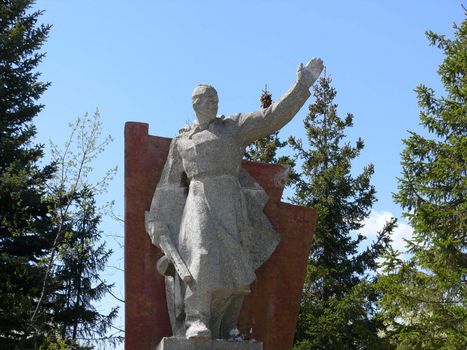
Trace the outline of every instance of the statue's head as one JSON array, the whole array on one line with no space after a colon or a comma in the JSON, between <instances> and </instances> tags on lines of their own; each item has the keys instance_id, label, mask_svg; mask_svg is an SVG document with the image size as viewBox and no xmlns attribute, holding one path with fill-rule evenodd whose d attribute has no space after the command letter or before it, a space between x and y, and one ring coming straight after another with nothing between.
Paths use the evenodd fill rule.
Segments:
<instances>
[{"instance_id":1,"label":"statue's head","mask_svg":"<svg viewBox=\"0 0 467 350\"><path fill-rule=\"evenodd\" d=\"M218 97L217 92L211 85L201 84L196 87L193 91L192 96L192 100L193 108L196 114L197 119L200 126L206 126L211 120L215 119L217 114L218 108Z\"/></svg>"}]
</instances>

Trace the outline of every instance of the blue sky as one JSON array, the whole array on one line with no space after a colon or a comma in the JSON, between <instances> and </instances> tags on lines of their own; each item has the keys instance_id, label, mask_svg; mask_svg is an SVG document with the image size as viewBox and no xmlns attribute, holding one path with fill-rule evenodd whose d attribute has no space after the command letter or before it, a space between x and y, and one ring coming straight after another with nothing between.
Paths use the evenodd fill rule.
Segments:
<instances>
[{"instance_id":1,"label":"blue sky","mask_svg":"<svg viewBox=\"0 0 467 350\"><path fill-rule=\"evenodd\" d=\"M39 69L52 84L41 100L46 106L36 121L39 142L48 144L49 138L60 144L68 134L67 124L86 112L92 113L99 108L106 132L115 138L103 157L95 163L96 177L116 164L120 170L110 187L106 199L116 200L115 212L123 216L123 128L126 121L148 122L151 134L170 137L175 136L179 128L194 118L191 103L191 91L198 83L209 83L217 88L220 100L219 112L226 115L258 109L260 92L266 84L276 100L293 83L297 65L314 56L322 58L337 90L338 112L342 116L349 112L354 114L354 127L348 131L349 141L355 141L359 136L365 140L366 147L354 165L355 173L368 163L374 163L376 172L372 180L378 193L373 215L365 232L369 235L390 215L400 216L401 209L392 201L391 193L397 190L397 177L400 172L401 139L408 136L407 130L419 131L417 102L413 90L420 82L443 92L436 71L443 58L440 50L429 46L424 34L427 29L452 36L452 23L463 20L462 0L300 1L259 0L219 1L210 0L196 1L41 0L35 6L45 11L42 21L53 25L48 42L44 46L47 55ZM281 133L285 137L289 135L303 136L302 120L307 110L306 105ZM107 218L102 228L109 235L123 235L123 225ZM109 244L115 251L112 265L123 267L123 250L117 242L109 238ZM121 270L110 270L107 276L116 282L116 294L123 295L123 279ZM406 233L407 227L403 225L397 239Z\"/></svg>"}]
</instances>

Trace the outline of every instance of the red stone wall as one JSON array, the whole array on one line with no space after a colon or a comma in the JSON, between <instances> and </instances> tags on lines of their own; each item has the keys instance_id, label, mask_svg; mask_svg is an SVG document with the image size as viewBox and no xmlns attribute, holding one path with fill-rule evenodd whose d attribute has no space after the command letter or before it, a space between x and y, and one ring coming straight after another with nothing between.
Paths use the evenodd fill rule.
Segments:
<instances>
[{"instance_id":1,"label":"red stone wall","mask_svg":"<svg viewBox=\"0 0 467 350\"><path fill-rule=\"evenodd\" d=\"M164 279L156 270L156 261L162 254L159 249L152 245L145 230L144 219L144 212L149 209L154 191L160 177L168 152L171 139L152 136L148 135L148 124L131 122L125 124L125 350L153 350L164 336L172 336L166 305ZM252 286L252 292L245 300L239 322L239 329L245 334L252 332L252 337L264 342L264 350L286 350L292 347L299 306L300 297L305 275L307 258L311 245L316 219L316 210L296 206L280 202L283 186L281 174L283 170L282 166L244 161L243 166L250 173L269 195L270 199L265 208L265 212L274 226L281 235L281 242L271 257L257 272L257 279Z\"/></svg>"}]
</instances>

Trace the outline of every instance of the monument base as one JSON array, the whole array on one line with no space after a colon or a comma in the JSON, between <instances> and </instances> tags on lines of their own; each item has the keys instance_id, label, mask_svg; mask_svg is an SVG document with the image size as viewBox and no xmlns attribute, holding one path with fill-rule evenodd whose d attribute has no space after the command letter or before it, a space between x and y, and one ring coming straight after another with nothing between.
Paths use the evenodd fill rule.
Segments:
<instances>
[{"instance_id":1,"label":"monument base","mask_svg":"<svg viewBox=\"0 0 467 350\"><path fill-rule=\"evenodd\" d=\"M219 340L201 339L190 339L171 337L164 337L155 350L263 350L262 342L254 341L242 341L238 342L234 341Z\"/></svg>"}]
</instances>

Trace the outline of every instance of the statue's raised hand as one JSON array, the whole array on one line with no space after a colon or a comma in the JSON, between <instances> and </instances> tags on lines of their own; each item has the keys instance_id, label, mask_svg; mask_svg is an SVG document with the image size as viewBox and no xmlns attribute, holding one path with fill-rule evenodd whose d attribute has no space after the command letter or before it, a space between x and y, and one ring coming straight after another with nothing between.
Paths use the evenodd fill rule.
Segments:
<instances>
[{"instance_id":1,"label":"statue's raised hand","mask_svg":"<svg viewBox=\"0 0 467 350\"><path fill-rule=\"evenodd\" d=\"M304 85L308 88L316 81L324 68L323 61L319 58L313 58L304 66L302 62L297 69L297 77L299 82Z\"/></svg>"}]
</instances>

